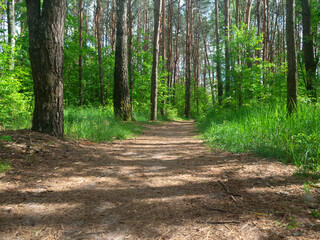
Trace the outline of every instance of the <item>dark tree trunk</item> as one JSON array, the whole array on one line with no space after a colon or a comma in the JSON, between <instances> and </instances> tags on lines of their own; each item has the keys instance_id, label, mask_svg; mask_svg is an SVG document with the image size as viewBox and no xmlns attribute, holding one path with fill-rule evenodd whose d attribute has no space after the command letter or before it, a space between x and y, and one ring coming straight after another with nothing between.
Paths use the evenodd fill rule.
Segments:
<instances>
[{"instance_id":1,"label":"dark tree trunk","mask_svg":"<svg viewBox=\"0 0 320 240\"><path fill-rule=\"evenodd\" d=\"M313 33L312 35L311 13L310 6L310 0L301 0L302 10L303 33L303 44L304 58L306 74L306 88L308 92L308 94L315 102L317 98L317 96L316 87L314 81L316 77L316 72L317 64L314 58Z\"/></svg>"},{"instance_id":2,"label":"dark tree trunk","mask_svg":"<svg viewBox=\"0 0 320 240\"><path fill-rule=\"evenodd\" d=\"M297 64L296 53L295 30L295 0L286 0L286 23L287 57L288 64L287 81L287 108L289 116L295 109L297 104Z\"/></svg>"},{"instance_id":3,"label":"dark tree trunk","mask_svg":"<svg viewBox=\"0 0 320 240\"><path fill-rule=\"evenodd\" d=\"M32 130L45 133L62 138L64 134L63 96L63 67L64 45L64 30L66 14L66 1L56 0L44 0L42 7L40 0L27 0L27 6L29 33L29 51L33 78L35 103L32 125Z\"/></svg>"},{"instance_id":4,"label":"dark tree trunk","mask_svg":"<svg viewBox=\"0 0 320 240\"><path fill-rule=\"evenodd\" d=\"M116 39L115 59L114 82L114 93L113 97L114 101L114 112L115 116L125 121L132 120L132 115L130 103L130 98L128 84L128 71L127 44L127 20L126 22L128 0L117 0L117 10Z\"/></svg>"},{"instance_id":5,"label":"dark tree trunk","mask_svg":"<svg viewBox=\"0 0 320 240\"><path fill-rule=\"evenodd\" d=\"M152 67L151 88L151 120L156 122L157 118L157 95L158 85L157 81L158 75L158 69L159 49L159 40L160 24L160 20L162 4L162 0L155 0L154 13L154 24L153 45L153 63Z\"/></svg>"}]
</instances>

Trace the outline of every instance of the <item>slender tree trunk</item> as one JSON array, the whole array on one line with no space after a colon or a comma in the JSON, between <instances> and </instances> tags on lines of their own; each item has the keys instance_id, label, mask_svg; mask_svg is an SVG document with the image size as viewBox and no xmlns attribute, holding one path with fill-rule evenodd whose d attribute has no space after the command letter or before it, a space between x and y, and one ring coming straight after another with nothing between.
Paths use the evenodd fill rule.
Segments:
<instances>
[{"instance_id":1,"label":"slender tree trunk","mask_svg":"<svg viewBox=\"0 0 320 240\"><path fill-rule=\"evenodd\" d=\"M114 82L114 93L113 97L114 101L114 112L115 116L125 121L132 120L132 115L130 103L130 97L128 83L128 73L127 42L127 19L126 21L127 12L128 0L117 0L117 10L116 39L115 59Z\"/></svg>"},{"instance_id":2,"label":"slender tree trunk","mask_svg":"<svg viewBox=\"0 0 320 240\"><path fill-rule=\"evenodd\" d=\"M302 10L303 33L303 44L304 58L306 74L306 88L308 92L308 94L315 102L317 99L317 94L316 87L314 82L316 78L316 72L317 64L314 58L313 33L312 35L311 13L310 4L310 0L301 0Z\"/></svg>"},{"instance_id":3,"label":"slender tree trunk","mask_svg":"<svg viewBox=\"0 0 320 240\"><path fill-rule=\"evenodd\" d=\"M287 55L288 66L287 79L287 108L289 116L294 111L297 105L297 64L296 53L295 30L295 0L286 0L286 21Z\"/></svg>"},{"instance_id":4,"label":"slender tree trunk","mask_svg":"<svg viewBox=\"0 0 320 240\"><path fill-rule=\"evenodd\" d=\"M97 0L97 4L96 23L96 28L98 44L98 50L99 68L99 72L100 90L100 95L101 103L104 107L105 104L104 89L103 75L102 62L101 43L101 36L100 21L102 10L100 2L100 0Z\"/></svg>"},{"instance_id":5,"label":"slender tree trunk","mask_svg":"<svg viewBox=\"0 0 320 240\"><path fill-rule=\"evenodd\" d=\"M14 68L14 56L15 38L15 8L14 10L15 4L15 0L7 0L7 9L8 27L8 40L10 47L11 55L9 60L10 66L10 70L13 70Z\"/></svg>"},{"instance_id":6,"label":"slender tree trunk","mask_svg":"<svg viewBox=\"0 0 320 240\"><path fill-rule=\"evenodd\" d=\"M128 69L129 79L130 95L130 99L131 107L133 107L133 78L132 59L132 48L133 50L132 41L133 34L132 30L133 26L132 11L132 0L129 0L128 3L128 23L129 25L128 30L129 28L128 35Z\"/></svg>"},{"instance_id":7,"label":"slender tree trunk","mask_svg":"<svg viewBox=\"0 0 320 240\"><path fill-rule=\"evenodd\" d=\"M159 49L159 41L160 23L160 19L162 6L162 0L155 0L154 13L154 24L153 45L153 63L152 67L151 88L151 118L149 118L153 121L157 121L157 95L158 85L157 81L158 75L158 69Z\"/></svg>"},{"instance_id":8,"label":"slender tree trunk","mask_svg":"<svg viewBox=\"0 0 320 240\"><path fill-rule=\"evenodd\" d=\"M82 0L79 0L79 46L80 50L79 59L79 104L81 107L82 103L82 74L83 70L82 65L82 55L83 37L83 17L82 4Z\"/></svg>"},{"instance_id":9,"label":"slender tree trunk","mask_svg":"<svg viewBox=\"0 0 320 240\"><path fill-rule=\"evenodd\" d=\"M217 58L216 62L217 72L218 90L218 101L221 106L222 102L223 92L223 87L221 75L221 61L220 46L219 27L219 18L218 11L219 13L218 6L218 0L215 0L215 26L216 40Z\"/></svg>"},{"instance_id":10,"label":"slender tree trunk","mask_svg":"<svg viewBox=\"0 0 320 240\"><path fill-rule=\"evenodd\" d=\"M58 0L44 1L41 9L41 0L27 0L27 9L29 32L29 50L34 86L34 94L35 102L32 125L32 130L45 133L62 138L64 134L63 96L63 68L64 46L64 30L66 14L66 9L67 5L65 1Z\"/></svg>"},{"instance_id":11,"label":"slender tree trunk","mask_svg":"<svg viewBox=\"0 0 320 240\"><path fill-rule=\"evenodd\" d=\"M225 0L225 62L226 86L225 91L226 89L226 96L229 96L230 94L231 87L230 70L229 50L230 34L229 32L230 24L229 20L230 16L230 2L229 0Z\"/></svg>"},{"instance_id":12,"label":"slender tree trunk","mask_svg":"<svg viewBox=\"0 0 320 240\"><path fill-rule=\"evenodd\" d=\"M192 9L192 1L190 0L186 0L186 16L187 20L186 25L187 23L186 32L186 76L185 95L186 100L185 105L185 116L190 119L190 115L191 87L191 60L192 48L191 44L192 40L191 33L191 29L192 13L191 15Z\"/></svg>"},{"instance_id":13,"label":"slender tree trunk","mask_svg":"<svg viewBox=\"0 0 320 240\"><path fill-rule=\"evenodd\" d=\"M116 15L116 7L117 9L116 3L117 5L116 0L113 0L112 15L111 33L111 50L113 51L115 50L116 32L116 20L117 22Z\"/></svg>"}]
</instances>

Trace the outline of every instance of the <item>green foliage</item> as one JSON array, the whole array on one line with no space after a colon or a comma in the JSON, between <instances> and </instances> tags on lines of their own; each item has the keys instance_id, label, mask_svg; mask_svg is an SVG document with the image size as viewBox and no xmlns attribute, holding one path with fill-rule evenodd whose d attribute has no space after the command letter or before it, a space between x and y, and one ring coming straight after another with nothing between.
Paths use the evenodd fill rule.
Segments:
<instances>
[{"instance_id":1,"label":"green foliage","mask_svg":"<svg viewBox=\"0 0 320 240\"><path fill-rule=\"evenodd\" d=\"M84 139L96 142L100 142L111 141L115 139L122 139L131 138L137 135L141 130L143 128L134 122L122 122L114 118L112 108L92 107L68 107L65 111L65 134L67 138L76 139Z\"/></svg>"},{"instance_id":2,"label":"green foliage","mask_svg":"<svg viewBox=\"0 0 320 240\"><path fill-rule=\"evenodd\" d=\"M216 107L211 110L201 121L199 126L207 142L216 147L236 152L251 152L268 157L273 157L289 163L293 163L305 170L320 171L320 112L319 105L303 104L300 105L296 114L289 117L286 114L285 104L278 103L268 104L264 104L261 102L254 105L244 107L237 109L223 109Z\"/></svg>"},{"instance_id":3,"label":"green foliage","mask_svg":"<svg viewBox=\"0 0 320 240\"><path fill-rule=\"evenodd\" d=\"M0 135L0 140L7 141L8 142L12 142L12 140L11 136L7 135Z\"/></svg>"},{"instance_id":4,"label":"green foliage","mask_svg":"<svg viewBox=\"0 0 320 240\"><path fill-rule=\"evenodd\" d=\"M2 172L11 170L11 162L9 161L2 160L0 157L0 173Z\"/></svg>"},{"instance_id":5,"label":"green foliage","mask_svg":"<svg viewBox=\"0 0 320 240\"><path fill-rule=\"evenodd\" d=\"M320 219L320 210L312 210L311 213L314 218L319 219Z\"/></svg>"},{"instance_id":6,"label":"green foliage","mask_svg":"<svg viewBox=\"0 0 320 240\"><path fill-rule=\"evenodd\" d=\"M27 61L25 62L19 61L24 58L24 51L21 44L19 44L19 38L16 45L16 46L13 50L14 54L15 64L14 70L10 70L10 64L8 59L12 58L12 52L10 46L2 41L2 48L0 56L0 125L0 129L11 129L24 128L29 126L30 122L31 105L32 99L27 89L27 85L31 80L31 71Z\"/></svg>"}]
</instances>

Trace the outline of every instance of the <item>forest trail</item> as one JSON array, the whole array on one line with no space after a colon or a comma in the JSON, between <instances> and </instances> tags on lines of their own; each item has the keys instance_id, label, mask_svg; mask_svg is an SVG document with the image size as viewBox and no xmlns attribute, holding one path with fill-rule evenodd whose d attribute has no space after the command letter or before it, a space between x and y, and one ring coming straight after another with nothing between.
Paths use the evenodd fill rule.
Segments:
<instances>
[{"instance_id":1,"label":"forest trail","mask_svg":"<svg viewBox=\"0 0 320 240\"><path fill-rule=\"evenodd\" d=\"M49 136L27 131L14 131L2 133L12 136L14 142L6 142L0 149L0 157L4 159L13 158L13 169L0 177L0 239L168 239L319 239L320 221L311 217L310 210L311 204L319 204L319 199L304 200L303 181L293 176L294 167L246 154L235 154L218 150L212 151L197 136L196 129L192 120L159 124L146 124L144 133L135 139L114 141L113 143L97 144L85 141L71 142L61 141Z\"/></svg>"}]
</instances>

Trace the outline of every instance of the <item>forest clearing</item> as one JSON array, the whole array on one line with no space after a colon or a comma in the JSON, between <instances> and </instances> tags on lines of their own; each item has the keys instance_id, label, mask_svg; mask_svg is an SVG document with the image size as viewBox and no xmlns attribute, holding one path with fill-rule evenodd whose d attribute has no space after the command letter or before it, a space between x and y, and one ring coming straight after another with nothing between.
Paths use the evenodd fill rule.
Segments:
<instances>
[{"instance_id":1,"label":"forest clearing","mask_svg":"<svg viewBox=\"0 0 320 240\"><path fill-rule=\"evenodd\" d=\"M147 124L143 133L137 138L101 144L85 141L66 142L46 135L24 130L4 133L12 136L13 142L6 142L1 150L1 157L8 155L14 158L12 169L0 178L0 239L202 239L319 239L320 220L312 217L311 212L319 203L320 185L304 186L305 180L293 175L296 167L283 164L273 160L256 157L251 154L237 154L216 150L210 151L199 137L192 121L179 121L153 125Z\"/></svg>"}]
</instances>

